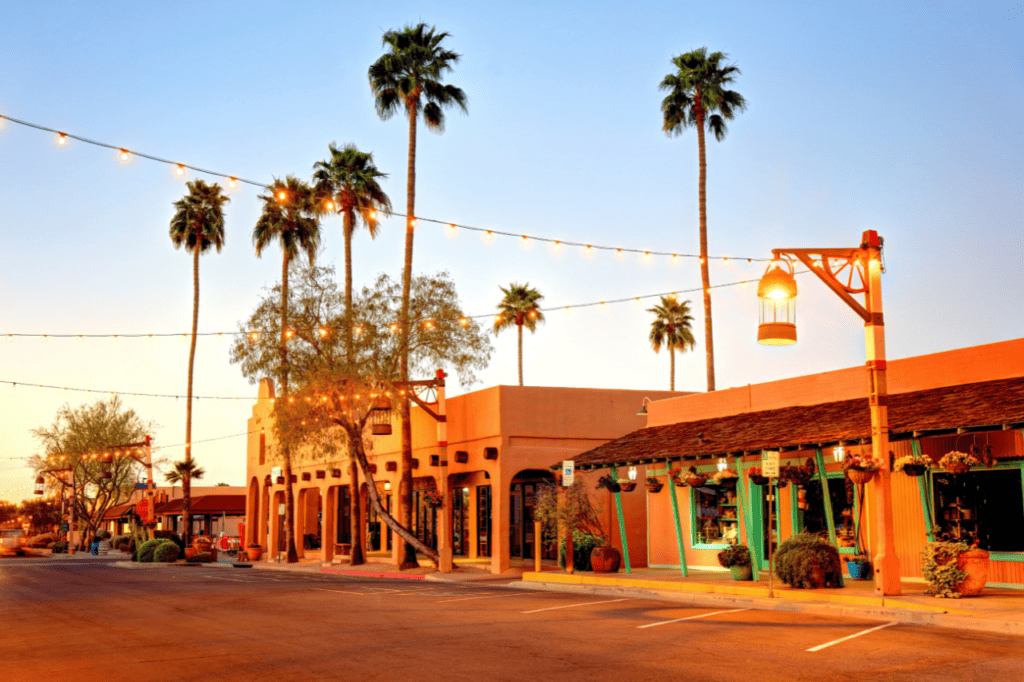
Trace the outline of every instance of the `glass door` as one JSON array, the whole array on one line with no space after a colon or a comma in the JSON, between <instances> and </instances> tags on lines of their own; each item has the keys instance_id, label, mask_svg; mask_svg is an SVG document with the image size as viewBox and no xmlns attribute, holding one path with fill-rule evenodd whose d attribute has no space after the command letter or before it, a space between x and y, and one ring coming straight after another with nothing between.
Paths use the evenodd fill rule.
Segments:
<instances>
[{"instance_id":1,"label":"glass door","mask_svg":"<svg viewBox=\"0 0 1024 682\"><path fill-rule=\"evenodd\" d=\"M469 508L469 488L455 488L452 493L453 529L453 554L460 556L467 556L469 551L469 541L468 534L469 520L468 516Z\"/></svg>"},{"instance_id":2,"label":"glass door","mask_svg":"<svg viewBox=\"0 0 1024 682\"><path fill-rule=\"evenodd\" d=\"M490 542L491 534L492 491L491 486L477 486L477 557L491 557L491 544Z\"/></svg>"}]
</instances>

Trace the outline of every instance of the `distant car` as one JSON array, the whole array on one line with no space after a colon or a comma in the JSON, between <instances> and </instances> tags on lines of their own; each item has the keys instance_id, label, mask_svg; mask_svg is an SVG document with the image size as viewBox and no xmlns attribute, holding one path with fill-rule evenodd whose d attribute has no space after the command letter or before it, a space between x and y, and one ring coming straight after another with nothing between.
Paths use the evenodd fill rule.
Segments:
<instances>
[{"instance_id":1,"label":"distant car","mask_svg":"<svg viewBox=\"0 0 1024 682\"><path fill-rule=\"evenodd\" d=\"M6 529L0 530L0 552L9 554L12 553L22 557L25 553L22 546L25 535L24 529Z\"/></svg>"}]
</instances>

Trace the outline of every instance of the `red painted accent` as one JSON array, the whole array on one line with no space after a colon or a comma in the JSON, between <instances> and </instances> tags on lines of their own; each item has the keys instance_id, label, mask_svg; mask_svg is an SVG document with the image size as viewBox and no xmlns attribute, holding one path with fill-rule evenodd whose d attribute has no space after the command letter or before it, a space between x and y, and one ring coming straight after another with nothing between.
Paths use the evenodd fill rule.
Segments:
<instances>
[{"instance_id":1,"label":"red painted accent","mask_svg":"<svg viewBox=\"0 0 1024 682\"><path fill-rule=\"evenodd\" d=\"M448 442L446 441L438 441L438 446L442 447L446 447L448 444Z\"/></svg>"},{"instance_id":2,"label":"red painted accent","mask_svg":"<svg viewBox=\"0 0 1024 682\"><path fill-rule=\"evenodd\" d=\"M885 370L887 368L887 364L885 360L870 360L866 362L866 367L869 369Z\"/></svg>"},{"instance_id":3,"label":"red painted accent","mask_svg":"<svg viewBox=\"0 0 1024 682\"><path fill-rule=\"evenodd\" d=\"M346 570L323 568L320 572L326 573L376 578L402 579L413 580L424 580L426 576L422 574L380 573L361 571Z\"/></svg>"},{"instance_id":4,"label":"red painted accent","mask_svg":"<svg viewBox=\"0 0 1024 682\"><path fill-rule=\"evenodd\" d=\"M879 236L877 231L871 230L863 232L862 239L862 247L875 247L877 248L881 246Z\"/></svg>"}]
</instances>

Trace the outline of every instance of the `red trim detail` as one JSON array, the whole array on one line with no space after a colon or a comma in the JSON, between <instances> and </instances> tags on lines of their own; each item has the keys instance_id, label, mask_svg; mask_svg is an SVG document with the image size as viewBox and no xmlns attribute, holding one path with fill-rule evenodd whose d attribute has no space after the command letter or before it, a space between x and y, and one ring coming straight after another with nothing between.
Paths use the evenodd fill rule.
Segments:
<instances>
[{"instance_id":1,"label":"red trim detail","mask_svg":"<svg viewBox=\"0 0 1024 682\"><path fill-rule=\"evenodd\" d=\"M869 369L885 370L887 367L887 362L884 360L870 360L866 362L866 367Z\"/></svg>"}]
</instances>

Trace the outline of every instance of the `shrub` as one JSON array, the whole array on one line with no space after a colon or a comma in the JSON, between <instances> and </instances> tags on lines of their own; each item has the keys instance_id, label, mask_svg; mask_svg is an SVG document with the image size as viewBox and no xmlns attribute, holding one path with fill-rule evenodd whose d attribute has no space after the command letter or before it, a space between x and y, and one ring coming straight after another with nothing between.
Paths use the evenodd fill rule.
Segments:
<instances>
[{"instance_id":1,"label":"shrub","mask_svg":"<svg viewBox=\"0 0 1024 682\"><path fill-rule=\"evenodd\" d=\"M143 543L138 547L137 556L137 561L141 563L148 563L153 561L154 553L157 547L167 542L166 540L160 539L153 539Z\"/></svg>"},{"instance_id":2,"label":"shrub","mask_svg":"<svg viewBox=\"0 0 1024 682\"><path fill-rule=\"evenodd\" d=\"M959 542L940 542L928 542L922 552L923 557L922 570L923 577L929 583L930 589L926 592L941 598L958 598L962 596L957 589L962 581L968 577L967 573L958 568L958 559L961 554L969 550L969 546L965 543Z\"/></svg>"},{"instance_id":3,"label":"shrub","mask_svg":"<svg viewBox=\"0 0 1024 682\"><path fill-rule=\"evenodd\" d=\"M212 557L211 553L207 552L202 552L194 555L186 560L189 563L212 563Z\"/></svg>"},{"instance_id":4,"label":"shrub","mask_svg":"<svg viewBox=\"0 0 1024 682\"><path fill-rule=\"evenodd\" d=\"M127 537L119 534L110 538L110 543L111 549L115 550L119 550L121 542Z\"/></svg>"},{"instance_id":5,"label":"shrub","mask_svg":"<svg viewBox=\"0 0 1024 682\"><path fill-rule=\"evenodd\" d=\"M105 530L104 530L100 533L99 533L101 540L110 540L112 536L112 535L109 531Z\"/></svg>"},{"instance_id":6,"label":"shrub","mask_svg":"<svg viewBox=\"0 0 1024 682\"><path fill-rule=\"evenodd\" d=\"M791 537L780 545L774 558L776 575L787 584L796 588L815 588L817 568L823 569L825 578L824 585L828 587L839 587L841 578L841 566L838 550L827 541L815 534L805 532Z\"/></svg>"},{"instance_id":7,"label":"shrub","mask_svg":"<svg viewBox=\"0 0 1024 682\"><path fill-rule=\"evenodd\" d=\"M591 571L593 570L590 560L591 551L596 547L606 545L602 538L580 531L575 531L573 535L573 566L575 571ZM563 538L560 543L559 554L559 566L564 568L566 561L566 552L565 539Z\"/></svg>"},{"instance_id":8,"label":"shrub","mask_svg":"<svg viewBox=\"0 0 1024 682\"><path fill-rule=\"evenodd\" d=\"M174 542L167 540L163 540L161 544L155 549L153 556L155 562L166 563L176 562L181 554L180 548Z\"/></svg>"},{"instance_id":9,"label":"shrub","mask_svg":"<svg viewBox=\"0 0 1024 682\"><path fill-rule=\"evenodd\" d=\"M735 566L751 566L751 557L747 545L739 544L727 548L719 552L717 556L719 562L723 567L728 568Z\"/></svg>"},{"instance_id":10,"label":"shrub","mask_svg":"<svg viewBox=\"0 0 1024 682\"><path fill-rule=\"evenodd\" d=\"M58 541L48 545L52 550L53 554L59 554L67 552L68 544L66 541Z\"/></svg>"}]
</instances>

